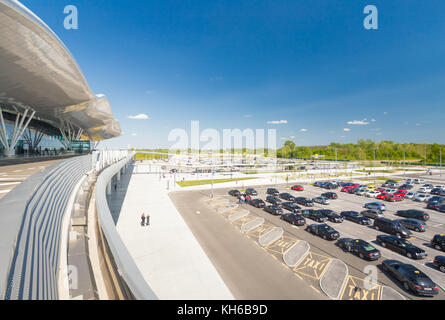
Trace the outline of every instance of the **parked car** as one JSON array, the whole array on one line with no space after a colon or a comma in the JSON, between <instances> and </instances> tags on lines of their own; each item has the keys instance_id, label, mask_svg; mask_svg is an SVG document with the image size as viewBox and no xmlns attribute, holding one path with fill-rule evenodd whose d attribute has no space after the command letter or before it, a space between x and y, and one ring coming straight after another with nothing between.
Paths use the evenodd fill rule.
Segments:
<instances>
[{"instance_id":1,"label":"parked car","mask_svg":"<svg viewBox=\"0 0 445 320\"><path fill-rule=\"evenodd\" d=\"M420 188L419 188L418 192L421 193L430 193L432 189L428 187L422 187Z\"/></svg>"},{"instance_id":2,"label":"parked car","mask_svg":"<svg viewBox=\"0 0 445 320\"><path fill-rule=\"evenodd\" d=\"M302 205L306 206L307 207L313 207L314 205L314 203L309 199L302 197L296 197L294 201L299 204Z\"/></svg>"},{"instance_id":3,"label":"parked car","mask_svg":"<svg viewBox=\"0 0 445 320\"><path fill-rule=\"evenodd\" d=\"M445 204L445 198L441 196L433 196L429 198L427 202L429 204Z\"/></svg>"},{"instance_id":4,"label":"parked car","mask_svg":"<svg viewBox=\"0 0 445 320\"><path fill-rule=\"evenodd\" d=\"M362 215L371 219L374 219L384 217L383 213L378 209L368 209L361 212Z\"/></svg>"},{"instance_id":5,"label":"parked car","mask_svg":"<svg viewBox=\"0 0 445 320\"><path fill-rule=\"evenodd\" d=\"M341 216L346 220L352 221L359 224L364 225L371 225L371 223L372 223L370 219L355 211L343 211L342 213L341 211Z\"/></svg>"},{"instance_id":6,"label":"parked car","mask_svg":"<svg viewBox=\"0 0 445 320\"><path fill-rule=\"evenodd\" d=\"M366 190L365 188L360 188L356 190L355 189L355 194L361 196L365 194Z\"/></svg>"},{"instance_id":7,"label":"parked car","mask_svg":"<svg viewBox=\"0 0 445 320\"><path fill-rule=\"evenodd\" d=\"M338 195L336 193L332 192L328 192L321 194L321 196L325 197L325 198L333 200L338 199Z\"/></svg>"},{"instance_id":8,"label":"parked car","mask_svg":"<svg viewBox=\"0 0 445 320\"><path fill-rule=\"evenodd\" d=\"M258 194L258 193L255 189L251 188L247 188L246 190L246 194L250 195L251 196L257 196Z\"/></svg>"},{"instance_id":9,"label":"parked car","mask_svg":"<svg viewBox=\"0 0 445 320\"><path fill-rule=\"evenodd\" d=\"M266 202L267 202L274 205L281 205L282 202L283 201L276 196L270 195L266 197Z\"/></svg>"},{"instance_id":10,"label":"parked car","mask_svg":"<svg viewBox=\"0 0 445 320\"><path fill-rule=\"evenodd\" d=\"M411 236L412 234L408 229L398 222L385 218L376 218L373 225L376 230L380 230L389 234L399 236L397 237L407 238Z\"/></svg>"},{"instance_id":11,"label":"parked car","mask_svg":"<svg viewBox=\"0 0 445 320\"><path fill-rule=\"evenodd\" d=\"M441 272L445 273L445 256L436 256L433 261L433 263Z\"/></svg>"},{"instance_id":12,"label":"parked car","mask_svg":"<svg viewBox=\"0 0 445 320\"><path fill-rule=\"evenodd\" d=\"M413 178L413 183L416 184L420 184L424 183L424 179L420 178L415 178L414 180Z\"/></svg>"},{"instance_id":13,"label":"parked car","mask_svg":"<svg viewBox=\"0 0 445 320\"><path fill-rule=\"evenodd\" d=\"M414 201L419 202L427 202L428 200L431 196L431 195L424 193L416 193L413 198Z\"/></svg>"},{"instance_id":14,"label":"parked car","mask_svg":"<svg viewBox=\"0 0 445 320\"><path fill-rule=\"evenodd\" d=\"M374 198L376 198L378 194L379 196L380 192L376 190L372 190L370 191L369 191L365 193L365 197Z\"/></svg>"},{"instance_id":15,"label":"parked car","mask_svg":"<svg viewBox=\"0 0 445 320\"><path fill-rule=\"evenodd\" d=\"M342 238L337 241L337 245L341 248L358 256L362 259L374 261L380 259L381 255L380 251L366 241L359 239L346 238Z\"/></svg>"},{"instance_id":16,"label":"parked car","mask_svg":"<svg viewBox=\"0 0 445 320\"><path fill-rule=\"evenodd\" d=\"M312 202L318 203L324 205L328 205L330 204L330 200L322 196L318 196L320 197L316 197L312 199Z\"/></svg>"},{"instance_id":17,"label":"parked car","mask_svg":"<svg viewBox=\"0 0 445 320\"><path fill-rule=\"evenodd\" d=\"M408 192L405 196L406 199L413 199L416 193L414 192Z\"/></svg>"},{"instance_id":18,"label":"parked car","mask_svg":"<svg viewBox=\"0 0 445 320\"><path fill-rule=\"evenodd\" d=\"M431 246L433 246L435 249L445 251L445 235L443 234L436 234L432 239L430 242Z\"/></svg>"},{"instance_id":19,"label":"parked car","mask_svg":"<svg viewBox=\"0 0 445 320\"><path fill-rule=\"evenodd\" d=\"M295 201L295 197L288 193L280 193L279 196L281 199L289 201Z\"/></svg>"},{"instance_id":20,"label":"parked car","mask_svg":"<svg viewBox=\"0 0 445 320\"><path fill-rule=\"evenodd\" d=\"M431 296L438 294L438 288L436 284L424 273L411 264L406 264L396 260L385 260L382 264L382 269L384 270L396 279L402 283L405 290L410 291L418 295Z\"/></svg>"},{"instance_id":21,"label":"parked car","mask_svg":"<svg viewBox=\"0 0 445 320\"><path fill-rule=\"evenodd\" d=\"M329 209L319 209L321 210L316 210L323 215L328 218L329 221L336 223L340 223L344 221L343 217L340 216L340 215Z\"/></svg>"},{"instance_id":22,"label":"parked car","mask_svg":"<svg viewBox=\"0 0 445 320\"><path fill-rule=\"evenodd\" d=\"M394 194L390 194L386 196L384 200L390 202L398 202L404 200L402 199L404 198L399 195Z\"/></svg>"},{"instance_id":23,"label":"parked car","mask_svg":"<svg viewBox=\"0 0 445 320\"><path fill-rule=\"evenodd\" d=\"M384 211L386 210L386 205L380 202L373 202L371 203L367 203L363 206L368 209L378 209L383 212Z\"/></svg>"},{"instance_id":24,"label":"parked car","mask_svg":"<svg viewBox=\"0 0 445 320\"><path fill-rule=\"evenodd\" d=\"M253 206L257 208L264 208L265 206L265 202L261 199L251 199L248 203Z\"/></svg>"},{"instance_id":25,"label":"parked car","mask_svg":"<svg viewBox=\"0 0 445 320\"><path fill-rule=\"evenodd\" d=\"M304 216L302 217L308 218L315 221L320 222L325 222L329 219L326 216L319 212L315 210L311 209L303 209L300 213Z\"/></svg>"},{"instance_id":26,"label":"parked car","mask_svg":"<svg viewBox=\"0 0 445 320\"><path fill-rule=\"evenodd\" d=\"M266 192L267 194L275 196L275 195L279 194L279 191L275 188L268 188Z\"/></svg>"},{"instance_id":27,"label":"parked car","mask_svg":"<svg viewBox=\"0 0 445 320\"><path fill-rule=\"evenodd\" d=\"M304 191L304 187L301 185L295 185L291 187L292 190L297 191Z\"/></svg>"},{"instance_id":28,"label":"parked car","mask_svg":"<svg viewBox=\"0 0 445 320\"><path fill-rule=\"evenodd\" d=\"M301 226L305 225L306 221L304 217L299 214L293 213L283 213L280 218L285 221L295 226Z\"/></svg>"},{"instance_id":29,"label":"parked car","mask_svg":"<svg viewBox=\"0 0 445 320\"><path fill-rule=\"evenodd\" d=\"M296 213L300 212L301 209L302 208L293 202L285 202L283 203L282 204L282 208L292 212Z\"/></svg>"},{"instance_id":30,"label":"parked car","mask_svg":"<svg viewBox=\"0 0 445 320\"><path fill-rule=\"evenodd\" d=\"M416 219L409 218L405 219L398 219L394 221L400 222L404 227L405 227L408 229L413 230L417 232L425 232L426 230L426 223L423 221Z\"/></svg>"},{"instance_id":31,"label":"parked car","mask_svg":"<svg viewBox=\"0 0 445 320\"><path fill-rule=\"evenodd\" d=\"M264 207L264 211L265 211L273 215L281 215L283 213L283 209L280 206L276 205L269 205Z\"/></svg>"},{"instance_id":32,"label":"parked car","mask_svg":"<svg viewBox=\"0 0 445 320\"><path fill-rule=\"evenodd\" d=\"M407 210L398 210L396 213L396 215L406 218L418 219L419 220L424 221L428 221L430 217L429 214L424 212L424 211L414 209L411 209Z\"/></svg>"},{"instance_id":33,"label":"parked car","mask_svg":"<svg viewBox=\"0 0 445 320\"><path fill-rule=\"evenodd\" d=\"M441 212L445 212L445 204L429 203L427 205L427 209L430 209L435 210Z\"/></svg>"},{"instance_id":34,"label":"parked car","mask_svg":"<svg viewBox=\"0 0 445 320\"><path fill-rule=\"evenodd\" d=\"M400 186L399 189L400 190L410 190L414 187L413 186L412 184L404 184Z\"/></svg>"},{"instance_id":35,"label":"parked car","mask_svg":"<svg viewBox=\"0 0 445 320\"><path fill-rule=\"evenodd\" d=\"M231 190L227 193L232 196L237 197L241 195L241 192L238 190Z\"/></svg>"},{"instance_id":36,"label":"parked car","mask_svg":"<svg viewBox=\"0 0 445 320\"><path fill-rule=\"evenodd\" d=\"M326 240L337 240L340 236L339 232L330 226L326 224L312 224L308 226L306 230L313 234L314 234Z\"/></svg>"},{"instance_id":37,"label":"parked car","mask_svg":"<svg viewBox=\"0 0 445 320\"><path fill-rule=\"evenodd\" d=\"M430 193L432 195L440 195L440 194L442 190L442 188L433 188Z\"/></svg>"},{"instance_id":38,"label":"parked car","mask_svg":"<svg viewBox=\"0 0 445 320\"><path fill-rule=\"evenodd\" d=\"M426 251L414 245L408 241L404 239L398 237L394 235L377 235L376 240L381 246L398 253L406 256L411 259L418 259L418 260L426 258L427 254Z\"/></svg>"},{"instance_id":39,"label":"parked car","mask_svg":"<svg viewBox=\"0 0 445 320\"><path fill-rule=\"evenodd\" d=\"M402 189L397 191L392 195L394 195L402 197L402 201L403 199L408 192L407 190Z\"/></svg>"}]
</instances>

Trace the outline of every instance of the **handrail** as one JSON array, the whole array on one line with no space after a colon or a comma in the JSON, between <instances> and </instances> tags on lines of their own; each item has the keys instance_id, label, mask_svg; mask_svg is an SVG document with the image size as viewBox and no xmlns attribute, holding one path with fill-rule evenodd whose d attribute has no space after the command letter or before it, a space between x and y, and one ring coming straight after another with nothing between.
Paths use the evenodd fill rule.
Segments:
<instances>
[{"instance_id":1,"label":"handrail","mask_svg":"<svg viewBox=\"0 0 445 320\"><path fill-rule=\"evenodd\" d=\"M99 224L104 234L118 270L118 272L129 288L136 299L141 300L157 300L158 298L145 280L142 275L116 229L108 204L106 196L106 188L112 177L118 173L125 165L129 163L136 153L131 151L128 156L115 163L103 170L97 178L96 187L96 204Z\"/></svg>"}]
</instances>

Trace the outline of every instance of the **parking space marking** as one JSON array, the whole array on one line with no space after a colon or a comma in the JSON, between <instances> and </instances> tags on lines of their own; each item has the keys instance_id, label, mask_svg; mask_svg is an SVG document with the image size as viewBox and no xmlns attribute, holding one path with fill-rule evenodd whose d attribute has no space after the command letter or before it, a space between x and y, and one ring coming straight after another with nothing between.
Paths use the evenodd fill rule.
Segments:
<instances>
[{"instance_id":1,"label":"parking space marking","mask_svg":"<svg viewBox=\"0 0 445 320\"><path fill-rule=\"evenodd\" d=\"M283 255L285 251L300 241L300 240L293 237L288 237L290 236L283 235L281 238L272 244L265 248L267 250L278 254Z\"/></svg>"},{"instance_id":2,"label":"parking space marking","mask_svg":"<svg viewBox=\"0 0 445 320\"><path fill-rule=\"evenodd\" d=\"M343 289L340 300L380 300L381 285L377 284L373 287L369 289L365 289L364 280L360 278L352 276L349 276L346 284Z\"/></svg>"},{"instance_id":3,"label":"parking space marking","mask_svg":"<svg viewBox=\"0 0 445 320\"><path fill-rule=\"evenodd\" d=\"M318 254L314 253L310 251L293 270L297 273L311 278L317 280L318 280L322 277L323 273L326 269L327 265L332 261L332 258Z\"/></svg>"}]
</instances>

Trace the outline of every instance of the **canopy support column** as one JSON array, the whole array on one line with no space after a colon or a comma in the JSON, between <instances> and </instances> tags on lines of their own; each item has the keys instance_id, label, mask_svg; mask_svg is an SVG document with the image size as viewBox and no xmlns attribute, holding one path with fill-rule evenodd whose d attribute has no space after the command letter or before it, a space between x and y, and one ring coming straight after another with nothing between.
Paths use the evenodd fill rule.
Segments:
<instances>
[{"instance_id":1,"label":"canopy support column","mask_svg":"<svg viewBox=\"0 0 445 320\"><path fill-rule=\"evenodd\" d=\"M6 129L6 125L3 116L3 111L0 106L0 120L1 124L0 133L0 143L4 146L3 154L7 157L11 157L15 155L15 147L20 139L23 135L29 124L35 114L35 110L29 109L25 109L24 113L17 112L16 118L10 139ZM25 119L30 111L31 110L31 115L29 115L27 120L25 123Z\"/></svg>"}]
</instances>

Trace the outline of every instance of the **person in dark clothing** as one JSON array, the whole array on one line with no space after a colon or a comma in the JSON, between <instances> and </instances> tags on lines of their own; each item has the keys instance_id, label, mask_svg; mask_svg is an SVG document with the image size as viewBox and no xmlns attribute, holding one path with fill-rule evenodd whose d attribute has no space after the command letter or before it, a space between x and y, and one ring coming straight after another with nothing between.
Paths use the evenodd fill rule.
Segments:
<instances>
[{"instance_id":1,"label":"person in dark clothing","mask_svg":"<svg viewBox=\"0 0 445 320\"><path fill-rule=\"evenodd\" d=\"M141 217L142 222L141 223L142 226L146 225L145 224L145 217L144 212Z\"/></svg>"},{"instance_id":2,"label":"person in dark clothing","mask_svg":"<svg viewBox=\"0 0 445 320\"><path fill-rule=\"evenodd\" d=\"M151 215L147 214L146 219L146 226L149 226L150 224L150 216Z\"/></svg>"}]
</instances>

